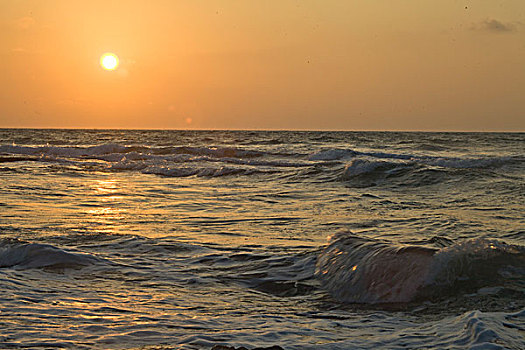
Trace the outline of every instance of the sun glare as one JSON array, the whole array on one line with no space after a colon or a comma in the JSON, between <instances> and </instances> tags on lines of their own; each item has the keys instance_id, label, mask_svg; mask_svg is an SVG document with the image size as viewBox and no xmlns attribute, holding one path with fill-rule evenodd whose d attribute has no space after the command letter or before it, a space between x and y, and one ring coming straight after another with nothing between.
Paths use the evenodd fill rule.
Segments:
<instances>
[{"instance_id":1,"label":"sun glare","mask_svg":"<svg viewBox=\"0 0 525 350\"><path fill-rule=\"evenodd\" d=\"M119 59L118 58L115 54L111 53L106 53L101 56L100 61L101 66L106 70L114 70L118 67L119 63Z\"/></svg>"}]
</instances>

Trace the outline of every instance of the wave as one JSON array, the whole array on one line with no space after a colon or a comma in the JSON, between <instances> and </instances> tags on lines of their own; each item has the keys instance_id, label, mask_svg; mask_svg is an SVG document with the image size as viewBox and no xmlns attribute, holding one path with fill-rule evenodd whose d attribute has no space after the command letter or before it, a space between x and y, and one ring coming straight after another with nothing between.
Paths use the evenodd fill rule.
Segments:
<instances>
[{"instance_id":1,"label":"wave","mask_svg":"<svg viewBox=\"0 0 525 350\"><path fill-rule=\"evenodd\" d=\"M356 334L367 334L367 337L351 336L345 339L324 344L318 344L304 349L335 350L358 349L480 349L523 349L523 323L521 319L525 316L524 311L513 313L473 311L460 311L455 315L430 321L414 320L407 322L400 318L390 319L387 328L381 327L380 331L375 333L369 331L381 316L377 314L365 315L360 325L355 325L351 330Z\"/></svg>"},{"instance_id":2,"label":"wave","mask_svg":"<svg viewBox=\"0 0 525 350\"><path fill-rule=\"evenodd\" d=\"M448 172L436 169L430 169L414 162L397 162L382 160L377 160L356 158L350 161L339 174L338 179L346 183L346 185L357 187L367 187L385 184L389 186L409 186L416 187L443 182Z\"/></svg>"},{"instance_id":3,"label":"wave","mask_svg":"<svg viewBox=\"0 0 525 350\"><path fill-rule=\"evenodd\" d=\"M312 154L307 158L312 161L325 160L323 161L340 160L346 158L353 157L357 155L358 153L352 150L346 149L326 149L328 150L323 150Z\"/></svg>"},{"instance_id":4,"label":"wave","mask_svg":"<svg viewBox=\"0 0 525 350\"><path fill-rule=\"evenodd\" d=\"M418 186L439 183L453 176L469 175L468 170L488 169L487 174L494 168L514 163L520 164L524 157L491 157L469 158L419 156L412 154L400 154L393 152L363 152L351 149L339 148L323 149L308 156L302 149L293 153L294 147L269 151L239 147L157 146L133 146L108 143L94 146L32 146L0 145L0 163L11 163L29 161L56 163L69 166L74 170L121 172L132 171L171 177L186 177L190 176L205 177L240 176L281 173L285 176L294 176L302 180L314 178L322 182L346 181L351 185L363 187L396 181L393 185L408 186Z\"/></svg>"},{"instance_id":5,"label":"wave","mask_svg":"<svg viewBox=\"0 0 525 350\"><path fill-rule=\"evenodd\" d=\"M391 186L416 187L436 184L451 180L458 179L470 181L484 177L492 177L498 172L507 172L510 169L498 170L498 168L515 163L520 164L519 157L468 158L463 159L453 158L435 158L429 157L413 158L409 160L391 159L381 159L369 157L364 158L356 157L346 163L343 169L337 168L339 181L343 181L352 186L365 187L381 185L385 184Z\"/></svg>"},{"instance_id":6,"label":"wave","mask_svg":"<svg viewBox=\"0 0 525 350\"><path fill-rule=\"evenodd\" d=\"M100 155L115 153L126 153L131 147L122 146L117 144L103 144L101 145L86 147L70 147L48 146L30 146L4 145L0 146L0 153L9 154L36 155L46 155L70 157L76 157Z\"/></svg>"},{"instance_id":7,"label":"wave","mask_svg":"<svg viewBox=\"0 0 525 350\"><path fill-rule=\"evenodd\" d=\"M369 174L376 172L386 173L386 175L391 174L398 171L398 170L405 169L411 166L413 164L402 163L398 163L382 161L375 161L364 159L355 159L348 163L345 167L342 175L343 179L348 179L357 176Z\"/></svg>"},{"instance_id":8,"label":"wave","mask_svg":"<svg viewBox=\"0 0 525 350\"><path fill-rule=\"evenodd\" d=\"M412 154L405 154L382 152L361 152L350 149L345 149L336 148L319 151L308 156L308 160L324 160L328 161L339 160L361 159L362 158L371 161L378 159L404 161L426 165L448 168L483 168L487 167L500 166L517 161L522 161L523 157L510 156L488 157L476 157L478 158L468 157L464 158L456 157L420 156Z\"/></svg>"},{"instance_id":9,"label":"wave","mask_svg":"<svg viewBox=\"0 0 525 350\"><path fill-rule=\"evenodd\" d=\"M25 269L55 267L69 267L71 268L91 265L101 260L93 256L85 254L69 252L48 244L30 243L24 242L17 240L2 240L0 243L0 268L12 267Z\"/></svg>"},{"instance_id":10,"label":"wave","mask_svg":"<svg viewBox=\"0 0 525 350\"><path fill-rule=\"evenodd\" d=\"M382 152L362 152L350 149L344 149L336 148L334 149L330 149L322 150L312 154L307 158L310 160L343 160L359 156L365 156L377 158L390 159L395 159L408 160L416 158L416 155L404 154L388 153Z\"/></svg>"},{"instance_id":11,"label":"wave","mask_svg":"<svg viewBox=\"0 0 525 350\"><path fill-rule=\"evenodd\" d=\"M484 287L500 285L511 275L513 279L525 277L525 247L487 239L470 239L442 248L437 248L413 245L399 245L389 242L361 237L350 234L339 234L334 237L332 241L319 256L316 267L316 276L330 293L339 301L354 303L396 303L430 299L467 290L474 291Z\"/></svg>"},{"instance_id":12,"label":"wave","mask_svg":"<svg viewBox=\"0 0 525 350\"><path fill-rule=\"evenodd\" d=\"M482 168L497 167L510 163L517 159L510 157L493 157L489 158L467 158L463 159L455 158L432 158L424 159L424 163L429 165L441 167L445 168L464 169Z\"/></svg>"},{"instance_id":13,"label":"wave","mask_svg":"<svg viewBox=\"0 0 525 350\"><path fill-rule=\"evenodd\" d=\"M0 156L0 163L18 162L21 161L32 161L36 159L34 157L30 157L10 156Z\"/></svg>"},{"instance_id":14,"label":"wave","mask_svg":"<svg viewBox=\"0 0 525 350\"><path fill-rule=\"evenodd\" d=\"M213 168L209 167L203 168L199 168L183 167L177 168L165 167L161 167L151 166L153 167L148 167L142 170L142 173L159 175L169 177L185 177L189 176L206 177L218 177L243 174L241 175L250 175L256 173L263 173L265 172L252 169L246 169L225 167Z\"/></svg>"},{"instance_id":15,"label":"wave","mask_svg":"<svg viewBox=\"0 0 525 350\"><path fill-rule=\"evenodd\" d=\"M111 162L120 161L124 158L128 160L163 159L176 161L195 160L217 160L259 165L282 166L305 166L309 164L305 162L286 162L282 160L251 160L265 156L303 157L303 154L287 152L271 153L256 150L234 147L204 147L182 146L171 147L127 146L111 143L85 147L75 146L34 146L0 145L0 162L10 162L28 160L35 160L39 157L90 158L99 159ZM488 157L470 158L419 156L412 154L402 154L390 152L362 152L350 149L333 148L319 151L307 156L306 160L310 162L339 160L340 161L350 160L356 158L364 158L369 160L380 159L413 162L433 166L449 168L479 168L505 165L510 162L522 161L524 157Z\"/></svg>"},{"instance_id":16,"label":"wave","mask_svg":"<svg viewBox=\"0 0 525 350\"><path fill-rule=\"evenodd\" d=\"M47 155L69 157L88 157L101 156L111 154L125 154L135 152L158 155L178 154L199 155L205 155L220 158L232 157L235 158L251 158L261 156L261 152L232 147L192 147L188 146L170 147L127 146L112 143L85 147L41 146L0 145L0 153L7 154L38 155Z\"/></svg>"},{"instance_id":17,"label":"wave","mask_svg":"<svg viewBox=\"0 0 525 350\"><path fill-rule=\"evenodd\" d=\"M277 158L273 155L257 151L231 147L190 147L184 146L172 147L123 146L116 144L103 144L98 146L84 147L71 147L43 146L39 147L27 146L6 145L0 146L0 154L7 154L0 157L0 162L34 161L41 162L54 162L78 167L82 169L106 171L137 171L147 174L171 177L186 177L190 176L205 177L217 177L238 175L271 174L283 168L309 167L311 163L297 160L293 161ZM271 159L256 159L264 154L271 155Z\"/></svg>"}]
</instances>

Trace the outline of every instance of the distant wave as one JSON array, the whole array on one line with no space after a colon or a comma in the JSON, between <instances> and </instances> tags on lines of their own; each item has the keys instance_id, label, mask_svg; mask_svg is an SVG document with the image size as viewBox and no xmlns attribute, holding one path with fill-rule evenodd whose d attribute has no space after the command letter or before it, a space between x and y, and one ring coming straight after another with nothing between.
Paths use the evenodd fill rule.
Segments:
<instances>
[{"instance_id":1,"label":"distant wave","mask_svg":"<svg viewBox=\"0 0 525 350\"><path fill-rule=\"evenodd\" d=\"M454 294L464 289L475 289L502 284L509 275L525 277L525 247L505 243L497 240L479 239L466 240L440 249L413 245L399 245L384 241L366 238L350 234L341 234L334 237L331 243L319 256L316 268L316 275L323 285L337 300L353 303L381 303L406 302L422 299L429 299L449 294Z\"/></svg>"},{"instance_id":2,"label":"distant wave","mask_svg":"<svg viewBox=\"0 0 525 350\"><path fill-rule=\"evenodd\" d=\"M85 254L69 252L48 244L30 243L17 240L0 240L0 268L12 267L28 269L33 268L56 267L77 267L90 265L95 263L100 260L93 256Z\"/></svg>"},{"instance_id":3,"label":"distant wave","mask_svg":"<svg viewBox=\"0 0 525 350\"><path fill-rule=\"evenodd\" d=\"M32 146L2 145L0 149L0 162L36 161L41 162L56 162L68 165L99 170L120 171L139 171L145 174L152 174L170 177L185 177L189 176L206 177L216 177L238 175L271 174L276 172L280 168L294 168L311 166L311 163L299 160L290 161L289 159L276 158L274 155L252 150L232 147L191 147L187 146L167 147L125 146L114 144L103 144L96 146L84 147ZM264 155L268 155L270 159L260 159ZM95 160L100 162L87 162L87 160Z\"/></svg>"},{"instance_id":4,"label":"distant wave","mask_svg":"<svg viewBox=\"0 0 525 350\"><path fill-rule=\"evenodd\" d=\"M352 150L346 149L328 149L320 151L314 153L309 156L308 159L313 161L322 160L330 161L331 160L339 160L347 158L353 157L359 153Z\"/></svg>"},{"instance_id":5,"label":"distant wave","mask_svg":"<svg viewBox=\"0 0 525 350\"><path fill-rule=\"evenodd\" d=\"M111 143L94 146L84 147L41 146L32 146L4 145L0 146L0 153L11 154L38 155L46 155L70 157L80 157L99 156L111 154L124 154L134 152L157 155L176 154L201 155L206 155L221 158L227 157L250 158L261 156L261 152L254 151L231 147L192 147L188 146L170 147L125 146Z\"/></svg>"},{"instance_id":6,"label":"distant wave","mask_svg":"<svg viewBox=\"0 0 525 350\"><path fill-rule=\"evenodd\" d=\"M368 174L379 171L387 173L397 169L407 168L411 164L403 163L398 163L383 161L375 161L364 159L354 159L346 165L342 175L344 179L348 179L356 176Z\"/></svg>"},{"instance_id":7,"label":"distant wave","mask_svg":"<svg viewBox=\"0 0 525 350\"><path fill-rule=\"evenodd\" d=\"M519 157L460 158L432 157L412 157L405 159L394 157L379 158L370 156L364 157L356 156L347 160L343 169L339 171L339 179L353 186L362 187L374 186L380 184L389 184L395 186L409 186L416 187L440 183L455 178L463 178L468 181L485 176L493 176L493 171L506 165L520 164L523 159Z\"/></svg>"},{"instance_id":8,"label":"distant wave","mask_svg":"<svg viewBox=\"0 0 525 350\"><path fill-rule=\"evenodd\" d=\"M128 151L129 147L122 146L117 144L102 144L102 145L87 147L70 147L48 146L30 146L8 145L4 145L0 146L0 153L34 155L49 155L71 157L75 157L99 155L114 153L124 153Z\"/></svg>"},{"instance_id":9,"label":"distant wave","mask_svg":"<svg viewBox=\"0 0 525 350\"><path fill-rule=\"evenodd\" d=\"M520 160L512 157L491 157L489 158L467 158L463 159L455 158L431 158L423 159L423 162L429 165L442 167L447 168L463 169L474 168L482 168L495 167L502 166L509 163Z\"/></svg>"},{"instance_id":10,"label":"distant wave","mask_svg":"<svg viewBox=\"0 0 525 350\"><path fill-rule=\"evenodd\" d=\"M152 174L165 176L170 177L182 177L191 176L195 175L199 177L218 177L225 176L242 174L243 175L250 175L256 173L264 173L263 171L259 171L254 169L246 169L225 167L213 168L209 167L203 168L179 167L180 168L162 167L153 167L146 167L142 172L146 174Z\"/></svg>"},{"instance_id":11,"label":"distant wave","mask_svg":"<svg viewBox=\"0 0 525 350\"><path fill-rule=\"evenodd\" d=\"M404 183L417 186L443 181L443 172L458 169L491 169L522 161L524 157L490 157L468 158L418 156L411 154L400 154L393 152L363 152L342 148L332 148L320 150L309 155L290 149L278 149L263 151L240 147L156 146L126 146L114 143L108 143L94 146L36 146L0 145L0 163L11 163L29 161L57 163L65 164L76 169L108 171L136 171L148 174L173 177L199 176L204 177L239 176L248 176L258 174L271 174L279 172L290 172L286 175L309 179L313 177L323 181L356 181L356 186L371 186L384 179L397 178L406 174L411 178L403 179ZM308 168L304 171L297 168Z\"/></svg>"},{"instance_id":12,"label":"distant wave","mask_svg":"<svg viewBox=\"0 0 525 350\"><path fill-rule=\"evenodd\" d=\"M340 160L365 159L372 161L376 159L389 160L406 161L421 164L449 168L479 168L495 166L500 166L510 162L523 160L523 157L494 157L466 158L450 157L420 156L409 154L405 154L382 152L360 152L350 149L342 149L337 148L324 150L312 154L307 158L310 160Z\"/></svg>"},{"instance_id":13,"label":"distant wave","mask_svg":"<svg viewBox=\"0 0 525 350\"><path fill-rule=\"evenodd\" d=\"M414 155L379 152L361 152L350 149L344 149L337 148L333 149L328 149L322 150L312 154L308 158L311 160L343 160L352 158L358 156L366 156L378 158L391 159L398 159L409 160L414 158Z\"/></svg>"}]
</instances>

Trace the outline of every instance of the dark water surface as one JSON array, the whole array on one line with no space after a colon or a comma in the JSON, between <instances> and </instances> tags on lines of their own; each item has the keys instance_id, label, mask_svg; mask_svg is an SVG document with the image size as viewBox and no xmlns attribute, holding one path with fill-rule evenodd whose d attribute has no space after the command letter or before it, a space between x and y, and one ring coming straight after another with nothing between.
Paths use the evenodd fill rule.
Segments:
<instances>
[{"instance_id":1,"label":"dark water surface","mask_svg":"<svg viewBox=\"0 0 525 350\"><path fill-rule=\"evenodd\" d=\"M187 131L35 130L0 129L0 305L0 348L209 349L217 344L252 347L278 345L286 349L387 349L420 348L451 349L525 349L525 133L455 133Z\"/></svg>"}]
</instances>

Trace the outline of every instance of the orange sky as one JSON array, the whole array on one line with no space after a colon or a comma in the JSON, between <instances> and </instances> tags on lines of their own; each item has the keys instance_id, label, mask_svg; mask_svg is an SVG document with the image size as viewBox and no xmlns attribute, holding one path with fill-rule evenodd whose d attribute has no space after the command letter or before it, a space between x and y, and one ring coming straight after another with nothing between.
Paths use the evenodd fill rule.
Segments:
<instances>
[{"instance_id":1,"label":"orange sky","mask_svg":"<svg viewBox=\"0 0 525 350\"><path fill-rule=\"evenodd\" d=\"M329 1L225 1L169 1L21 1L0 1L0 127L235 129L396 130L444 130L525 131L525 1L464 0L416 1L411 0ZM120 57L120 67L114 71L104 71L98 61L104 52L113 52Z\"/></svg>"}]
</instances>

